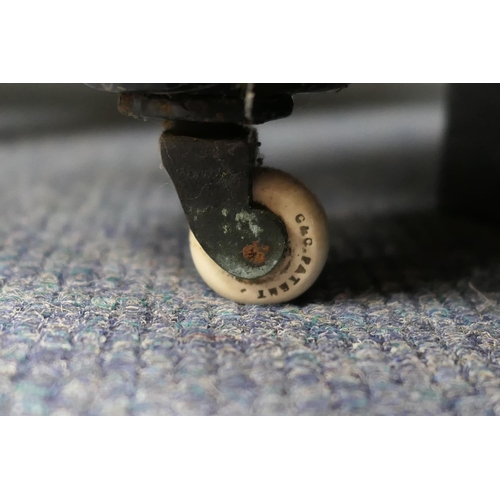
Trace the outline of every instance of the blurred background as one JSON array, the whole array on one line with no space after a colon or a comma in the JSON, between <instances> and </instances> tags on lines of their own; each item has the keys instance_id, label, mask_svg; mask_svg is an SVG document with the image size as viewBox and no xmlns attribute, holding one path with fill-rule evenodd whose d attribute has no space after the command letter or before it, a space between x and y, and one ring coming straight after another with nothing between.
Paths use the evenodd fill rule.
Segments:
<instances>
[{"instance_id":1,"label":"blurred background","mask_svg":"<svg viewBox=\"0 0 500 500\"><path fill-rule=\"evenodd\" d=\"M295 109L292 117L258 126L265 164L292 172L307 183L317 194L330 211L337 216L365 213L375 214L426 210L435 207L440 154L445 122L446 85L436 84L353 84L340 92L300 95L295 96ZM146 123L120 115L117 110L117 96L75 84L2 84L0 88L0 171L4 177L11 175L18 178L24 162L38 162L37 175L51 177L55 173L68 177L69 172L110 168L114 165L125 171L143 172L157 168L160 160L157 142L160 134L161 124L152 120ZM156 172L157 181L169 185L166 172ZM0 186L2 192L12 189L4 181ZM167 186L166 191L175 198L173 191Z\"/></svg>"}]
</instances>

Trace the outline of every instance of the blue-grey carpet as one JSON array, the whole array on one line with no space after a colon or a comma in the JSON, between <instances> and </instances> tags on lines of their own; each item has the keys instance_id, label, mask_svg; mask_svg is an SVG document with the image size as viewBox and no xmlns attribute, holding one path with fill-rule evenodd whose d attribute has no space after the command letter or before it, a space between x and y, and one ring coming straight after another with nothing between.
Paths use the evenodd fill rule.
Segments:
<instances>
[{"instance_id":1,"label":"blue-grey carpet","mask_svg":"<svg viewBox=\"0 0 500 500\"><path fill-rule=\"evenodd\" d=\"M0 414L9 415L270 415L500 414L500 233L489 228L437 215L433 209L439 132L442 128L442 112L424 106L412 111L385 108L360 115L360 110L346 111L330 123L331 141L322 122L306 136L307 127L287 130L294 122L262 127L261 138L268 165L287 168L319 192L331 219L332 248L325 272L315 287L295 303L275 307L241 306L216 296L198 277L190 259L185 222L166 172L158 168L157 131L147 127L72 130L5 138L0 143ZM334 147L332 153L319 154L321 140Z\"/></svg>"}]
</instances>

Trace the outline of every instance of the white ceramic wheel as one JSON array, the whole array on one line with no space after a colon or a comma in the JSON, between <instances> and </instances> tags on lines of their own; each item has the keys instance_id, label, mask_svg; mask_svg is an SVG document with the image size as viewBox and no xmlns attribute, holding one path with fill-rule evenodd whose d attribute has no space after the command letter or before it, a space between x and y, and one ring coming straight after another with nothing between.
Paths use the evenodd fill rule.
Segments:
<instances>
[{"instance_id":1,"label":"white ceramic wheel","mask_svg":"<svg viewBox=\"0 0 500 500\"><path fill-rule=\"evenodd\" d=\"M282 219L286 227L289 240L288 250L285 254L281 263L266 276L253 280L248 280L237 278L219 267L202 248L191 231L190 237L190 246L192 258L201 277L215 292L224 297L242 304L271 304L289 301L304 293L316 280L324 267L329 247L327 222L325 212L316 197L299 181L285 172L268 168L260 168L254 173L253 184L253 200L266 207Z\"/></svg>"}]
</instances>

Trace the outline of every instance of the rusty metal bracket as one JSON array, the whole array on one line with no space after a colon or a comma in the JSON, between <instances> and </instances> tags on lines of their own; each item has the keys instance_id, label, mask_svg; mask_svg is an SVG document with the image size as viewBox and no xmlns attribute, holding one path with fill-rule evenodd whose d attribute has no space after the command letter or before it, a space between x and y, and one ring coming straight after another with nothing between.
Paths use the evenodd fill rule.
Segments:
<instances>
[{"instance_id":1,"label":"rusty metal bracket","mask_svg":"<svg viewBox=\"0 0 500 500\"><path fill-rule=\"evenodd\" d=\"M160 145L163 164L173 181L191 229L200 244L211 258L222 268L234 276L245 279L257 279L267 274L279 264L287 248L287 232L281 219L264 207L251 203L251 175L256 161L258 144L255 131L247 127L206 125L197 124L189 136L189 129L185 123L181 126L174 126L163 133L160 139Z\"/></svg>"},{"instance_id":2,"label":"rusty metal bracket","mask_svg":"<svg viewBox=\"0 0 500 500\"><path fill-rule=\"evenodd\" d=\"M164 84L121 83L117 84L85 84L96 89L119 93L119 110L124 114L136 117L157 118L164 121L165 130L160 139L162 161L174 184L191 229L201 246L220 267L236 277L244 279L258 279L272 271L281 261L287 249L288 238L285 226L280 218L264 207L252 202L252 174L258 163L258 147L256 130L250 126L289 116L293 109L293 94L305 92L317 92L343 89L346 84Z\"/></svg>"},{"instance_id":3,"label":"rusty metal bracket","mask_svg":"<svg viewBox=\"0 0 500 500\"><path fill-rule=\"evenodd\" d=\"M250 120L245 111L245 100L240 98L229 96L173 96L132 93L121 93L118 108L121 113L128 116L157 118L175 121L184 121L204 123L228 123L245 125L260 124L273 120L289 116L293 110L293 100L291 95L255 96L252 102L252 115Z\"/></svg>"}]
</instances>

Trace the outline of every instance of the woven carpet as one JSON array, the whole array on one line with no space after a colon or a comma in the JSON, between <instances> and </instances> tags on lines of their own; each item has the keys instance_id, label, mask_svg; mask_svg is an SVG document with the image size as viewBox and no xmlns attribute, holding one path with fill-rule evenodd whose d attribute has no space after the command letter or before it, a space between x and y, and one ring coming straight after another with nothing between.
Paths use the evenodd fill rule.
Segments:
<instances>
[{"instance_id":1,"label":"woven carpet","mask_svg":"<svg viewBox=\"0 0 500 500\"><path fill-rule=\"evenodd\" d=\"M324 274L310 291L294 303L277 306L241 306L216 296L199 278L190 259L185 220L167 174L159 168L158 130L145 125L72 129L0 138L0 415L480 415L500 413L500 232L486 226L440 215L433 210L442 110L420 106L408 109L346 110L334 117L302 118L298 129L292 120L261 127L261 138L267 164L291 171L318 192L330 216L332 240L330 255Z\"/></svg>"}]
</instances>

